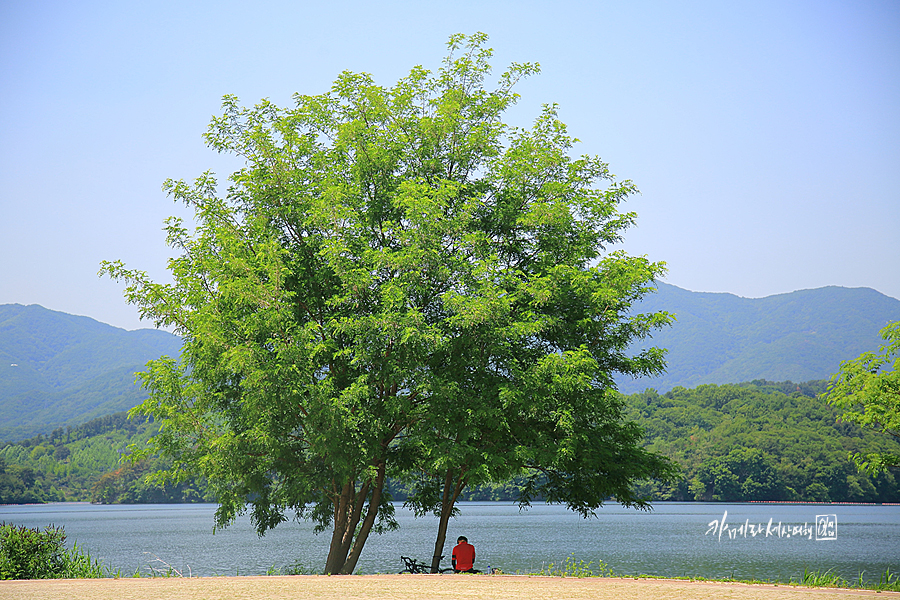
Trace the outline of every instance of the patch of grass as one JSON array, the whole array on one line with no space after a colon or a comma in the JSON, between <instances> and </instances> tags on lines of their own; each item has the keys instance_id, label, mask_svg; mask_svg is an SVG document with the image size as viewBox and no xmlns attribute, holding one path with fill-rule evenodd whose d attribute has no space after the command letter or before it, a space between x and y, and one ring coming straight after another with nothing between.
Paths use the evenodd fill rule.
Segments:
<instances>
[{"instance_id":1,"label":"patch of grass","mask_svg":"<svg viewBox=\"0 0 900 600\"><path fill-rule=\"evenodd\" d=\"M148 564L148 577L185 577L182 570L177 569L154 554L150 552L144 552L144 554L154 557ZM187 577L192 577L190 566L188 566L188 573Z\"/></svg>"},{"instance_id":2,"label":"patch of grass","mask_svg":"<svg viewBox=\"0 0 900 600\"><path fill-rule=\"evenodd\" d=\"M834 573L830 569L824 572L804 570L798 582L791 581L790 584L808 587L825 587L859 589L865 589L879 591L900 591L900 578L888 568L880 576L877 582L865 578L865 572L861 572L853 583Z\"/></svg>"},{"instance_id":3,"label":"patch of grass","mask_svg":"<svg viewBox=\"0 0 900 600\"><path fill-rule=\"evenodd\" d=\"M807 587L835 587L848 588L852 586L847 580L832 572L830 569L824 572L816 571L810 571L804 567L804 571L798 584ZM863 577L861 573L860 579Z\"/></svg>"},{"instance_id":4,"label":"patch of grass","mask_svg":"<svg viewBox=\"0 0 900 600\"><path fill-rule=\"evenodd\" d=\"M561 566L551 562L546 568L542 567L541 571L534 574L541 576L566 577L608 577L613 576L613 572L604 561L600 560L595 568L593 561L576 560L573 552Z\"/></svg>"},{"instance_id":5,"label":"patch of grass","mask_svg":"<svg viewBox=\"0 0 900 600\"><path fill-rule=\"evenodd\" d=\"M874 589L881 591L900 591L900 580L898 578L896 573L891 573L890 568L887 568L884 573L880 577L879 582Z\"/></svg>"},{"instance_id":6,"label":"patch of grass","mask_svg":"<svg viewBox=\"0 0 900 600\"><path fill-rule=\"evenodd\" d=\"M109 567L101 564L99 560L91 557L89 553L81 549L74 541L72 549L66 552L65 558L66 568L63 577L73 579L101 578L113 576L118 576L118 573L113 573Z\"/></svg>"},{"instance_id":7,"label":"patch of grass","mask_svg":"<svg viewBox=\"0 0 900 600\"><path fill-rule=\"evenodd\" d=\"M709 578L702 576L665 577L642 574L634 575L615 573L603 560L598 560L596 568L593 561L576 560L574 553L561 565L551 563L537 572L529 573L515 573L540 576L561 577L617 577L639 579L675 579L697 581L740 583L759 585L788 585L808 587L845 588L853 589L883 591L900 591L900 577L888 567L877 582L867 579L863 572L852 582L829 570L822 572L805 570L796 582L793 577L787 582L775 580L739 579L732 576L728 578Z\"/></svg>"},{"instance_id":8,"label":"patch of grass","mask_svg":"<svg viewBox=\"0 0 900 600\"><path fill-rule=\"evenodd\" d=\"M304 566L299 561L281 568L273 566L266 570L266 575L271 576L282 576L309 575L316 574L317 572Z\"/></svg>"}]
</instances>

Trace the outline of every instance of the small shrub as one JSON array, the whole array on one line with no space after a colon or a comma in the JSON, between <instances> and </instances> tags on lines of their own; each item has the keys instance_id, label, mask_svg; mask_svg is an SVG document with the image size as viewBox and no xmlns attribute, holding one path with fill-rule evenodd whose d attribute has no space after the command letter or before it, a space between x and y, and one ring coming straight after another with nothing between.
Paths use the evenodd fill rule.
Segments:
<instances>
[{"instance_id":1,"label":"small shrub","mask_svg":"<svg viewBox=\"0 0 900 600\"><path fill-rule=\"evenodd\" d=\"M61 577L65 571L67 551L64 544L67 537L62 528L48 526L43 531L2 523L0 527L0 579L40 579Z\"/></svg>"},{"instance_id":2,"label":"small shrub","mask_svg":"<svg viewBox=\"0 0 900 600\"><path fill-rule=\"evenodd\" d=\"M109 574L109 569L101 565L98 560L93 559L74 544L70 551L65 547L66 535L62 527L47 526L43 531L4 523L0 523L0 579L94 578L101 578Z\"/></svg>"}]
</instances>

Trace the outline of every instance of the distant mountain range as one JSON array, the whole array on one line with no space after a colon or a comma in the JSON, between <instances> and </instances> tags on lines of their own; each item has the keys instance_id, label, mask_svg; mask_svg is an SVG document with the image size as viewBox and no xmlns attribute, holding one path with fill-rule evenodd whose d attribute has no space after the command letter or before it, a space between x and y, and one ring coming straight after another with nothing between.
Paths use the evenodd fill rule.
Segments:
<instances>
[{"instance_id":1,"label":"distant mountain range","mask_svg":"<svg viewBox=\"0 0 900 600\"><path fill-rule=\"evenodd\" d=\"M689 388L706 383L724 384L758 380L802 382L827 378L838 370L841 361L858 357L863 352L876 350L883 342L878 333L889 321L900 320L900 301L868 288L823 287L754 299L740 297L732 294L691 292L666 283L658 283L658 293L648 295L635 308L640 312L664 310L677 316L676 324L655 333L652 339L642 344L667 348L667 373L661 377L619 381L619 389L626 394L651 388L664 392L678 386Z\"/></svg>"},{"instance_id":2,"label":"distant mountain range","mask_svg":"<svg viewBox=\"0 0 900 600\"><path fill-rule=\"evenodd\" d=\"M890 320L900 320L900 301L868 288L825 287L756 299L742 298L731 294L693 292L660 282L657 293L649 295L634 308L640 312L665 310L677 316L677 323L656 333L644 344L667 348L668 372L661 377L619 381L619 389L628 395L651 387L662 393L678 386L689 388L706 383L724 384L758 380L802 382L827 378L839 368L840 362L877 348L882 341L877 332ZM0 442L18 440L131 408L147 396L134 382L134 372L142 370L147 361L164 355L179 356L181 339L169 333L151 329L127 331L87 318L49 310L39 305L0 305Z\"/></svg>"},{"instance_id":3,"label":"distant mountain range","mask_svg":"<svg viewBox=\"0 0 900 600\"><path fill-rule=\"evenodd\" d=\"M19 439L50 431L59 426L78 425L93 418L132 408L147 396L134 382L134 373L143 369L147 361L165 355L176 356L180 355L181 339L169 333L153 329L126 331L89 318L53 311L37 305L0 304L0 441Z\"/></svg>"}]
</instances>

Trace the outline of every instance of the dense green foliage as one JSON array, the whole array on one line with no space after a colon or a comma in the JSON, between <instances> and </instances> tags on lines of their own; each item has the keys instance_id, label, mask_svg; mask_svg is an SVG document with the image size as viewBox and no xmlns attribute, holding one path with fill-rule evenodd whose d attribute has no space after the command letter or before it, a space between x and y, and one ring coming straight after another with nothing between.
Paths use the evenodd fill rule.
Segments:
<instances>
[{"instance_id":1,"label":"dense green foliage","mask_svg":"<svg viewBox=\"0 0 900 600\"><path fill-rule=\"evenodd\" d=\"M899 444L887 437L878 435L838 418L840 414L816 397L825 387L825 381L812 384L775 384L759 381L740 385L703 385L693 389L677 388L663 395L650 390L627 397L630 416L638 421L645 430L649 447L677 461L685 470L685 478L676 485L647 485L657 500L751 501L755 500L869 502L900 502L900 485L894 473L884 473L874 478L860 473L847 458L849 452L897 452Z\"/></svg>"},{"instance_id":2,"label":"dense green foliage","mask_svg":"<svg viewBox=\"0 0 900 600\"><path fill-rule=\"evenodd\" d=\"M75 543L71 549L66 548L66 534L61 527L48 526L43 530L2 523L0 527L0 579L99 578L110 572L98 562L81 551Z\"/></svg>"},{"instance_id":3,"label":"dense green foliage","mask_svg":"<svg viewBox=\"0 0 900 600\"><path fill-rule=\"evenodd\" d=\"M666 349L667 372L656 377L633 380L618 378L619 388L623 393L636 393L648 388L666 392L676 386L690 388L704 383L725 384L758 379L804 381L826 379L837 370L841 361L875 347L879 340L878 331L890 320L895 320L900 312L900 300L886 296L872 289L831 287L803 290L761 298L742 298L732 294L692 292L660 282L657 293L645 295L639 305L641 311L664 310L674 314L677 320L673 325L654 334L652 343Z\"/></svg>"},{"instance_id":4,"label":"dense green foliage","mask_svg":"<svg viewBox=\"0 0 900 600\"><path fill-rule=\"evenodd\" d=\"M865 352L859 358L842 362L840 371L833 376L827 393L823 395L828 403L840 410L842 419L891 437L900 443L900 320L883 328L881 334L885 342L878 352ZM851 450L851 457L861 470L873 474L877 474L892 468L900 467L900 451L872 451L860 452Z\"/></svg>"},{"instance_id":5,"label":"dense green foliage","mask_svg":"<svg viewBox=\"0 0 900 600\"><path fill-rule=\"evenodd\" d=\"M46 497L41 486L37 485L37 477L33 469L17 465L8 466L5 460L0 459L0 504L39 503L45 501Z\"/></svg>"},{"instance_id":6,"label":"dense green foliage","mask_svg":"<svg viewBox=\"0 0 900 600\"><path fill-rule=\"evenodd\" d=\"M47 433L58 427L74 426L94 418L130 409L148 395L135 384L135 372L143 369L147 361L165 354L178 356L181 340L165 331L149 330L126 331L91 319L49 310L37 305L24 306L0 304L0 441L10 441Z\"/></svg>"}]
</instances>

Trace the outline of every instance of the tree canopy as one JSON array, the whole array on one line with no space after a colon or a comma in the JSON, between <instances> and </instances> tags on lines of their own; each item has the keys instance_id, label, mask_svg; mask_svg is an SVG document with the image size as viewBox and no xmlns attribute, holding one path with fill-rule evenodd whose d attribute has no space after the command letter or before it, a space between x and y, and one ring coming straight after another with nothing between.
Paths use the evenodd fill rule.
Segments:
<instances>
[{"instance_id":1,"label":"tree canopy","mask_svg":"<svg viewBox=\"0 0 900 600\"><path fill-rule=\"evenodd\" d=\"M162 423L151 448L172 458L171 479L201 473L219 502L217 524L223 527L248 508L260 535L289 517L310 518L332 534L325 573L352 573L369 533L397 526L384 484L389 475L416 481L418 508L435 507L436 490L524 475L523 505L537 495L587 514L612 495L625 505L647 506L632 484L643 478L671 479L677 470L667 459L640 447L641 430L626 419L612 374L639 376L663 370L663 351L651 347L632 355L630 345L671 320L666 313L639 314L632 308L663 272L664 265L612 249L636 217L618 206L637 189L630 181L618 181L597 156L569 156L575 143L553 106L545 106L530 129L511 128L502 121L503 112L516 102L515 82L538 71L535 64L511 64L492 91L483 86L491 70L484 34L451 36L448 55L435 74L419 66L390 88L378 86L369 75L343 72L325 95L295 95L293 108L279 108L266 99L249 109L228 95L205 135L210 147L244 159L221 198L217 178L206 172L194 182L168 181L163 189L195 210L195 229L172 217L167 223L168 244L180 253L169 263L173 283L161 284L117 261L102 265L107 275L127 281L126 297L147 318L174 329L184 340L182 360L153 360L140 378L151 397L136 409Z\"/></svg>"},{"instance_id":2,"label":"tree canopy","mask_svg":"<svg viewBox=\"0 0 900 600\"><path fill-rule=\"evenodd\" d=\"M885 344L880 347L879 352L866 352L856 359L842 362L839 372L832 376L830 385L824 396L828 403L843 411L842 419L900 439L900 321L887 324L880 332ZM892 467L900 467L900 454L889 452L877 452L871 453L855 452L850 455L861 470L876 474Z\"/></svg>"}]
</instances>

